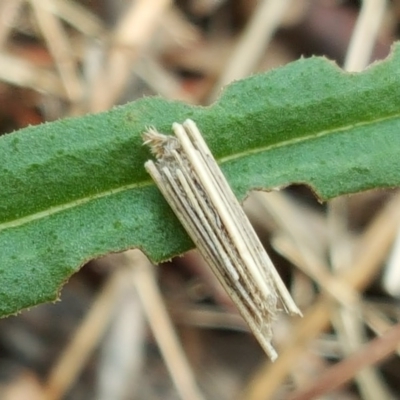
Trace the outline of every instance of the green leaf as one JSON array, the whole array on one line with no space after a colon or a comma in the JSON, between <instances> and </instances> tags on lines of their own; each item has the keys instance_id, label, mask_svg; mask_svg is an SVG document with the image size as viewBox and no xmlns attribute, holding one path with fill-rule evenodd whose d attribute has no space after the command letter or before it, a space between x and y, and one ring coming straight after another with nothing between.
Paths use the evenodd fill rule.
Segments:
<instances>
[{"instance_id":1,"label":"green leaf","mask_svg":"<svg viewBox=\"0 0 400 400\"><path fill-rule=\"evenodd\" d=\"M225 90L217 103L207 108L190 106L157 98L146 98L100 114L58 121L24 129L0 138L0 315L6 315L39 303L56 299L60 286L86 261L110 252L116 252L135 247L142 249L155 261L166 259L190 249L192 244L145 171L143 164L150 156L148 149L142 146L141 134L148 126L154 126L160 131L171 132L171 124L190 118L197 123L237 195L242 199L250 189L280 187L294 183L307 183L323 199L373 188L399 186L400 179L400 46L396 45L390 60L377 64L360 74L345 73L332 63L322 58L302 59L287 66L234 83Z\"/></svg>"}]
</instances>

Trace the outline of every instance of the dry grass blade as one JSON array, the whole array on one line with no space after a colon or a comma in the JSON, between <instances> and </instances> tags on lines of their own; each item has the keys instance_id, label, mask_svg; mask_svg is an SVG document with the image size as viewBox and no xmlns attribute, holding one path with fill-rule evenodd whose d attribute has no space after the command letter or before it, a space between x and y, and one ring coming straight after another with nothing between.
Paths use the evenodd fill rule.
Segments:
<instances>
[{"instance_id":1,"label":"dry grass blade","mask_svg":"<svg viewBox=\"0 0 400 400\"><path fill-rule=\"evenodd\" d=\"M225 70L216 85L208 101L211 102L215 100L220 92L221 88L234 80L242 78L250 74L260 60L265 50L266 45L271 39L276 30L279 26L286 10L290 4L290 0L262 0L258 6L254 11L252 18L242 35L229 61Z\"/></svg>"},{"instance_id":2,"label":"dry grass blade","mask_svg":"<svg viewBox=\"0 0 400 400\"><path fill-rule=\"evenodd\" d=\"M196 103L196 99L188 93L182 90L181 82L172 74L165 69L158 63L154 60L149 58L141 58L138 62L135 68L135 74L141 78L145 82L157 93L160 95L164 95L171 99L185 101L189 103Z\"/></svg>"},{"instance_id":3,"label":"dry grass blade","mask_svg":"<svg viewBox=\"0 0 400 400\"><path fill-rule=\"evenodd\" d=\"M110 278L97 298L69 344L65 348L58 361L51 371L44 389L44 400L56 400L62 398L73 384L95 348L98 344L106 329L114 311L115 307L123 292L122 288L126 287L127 276L126 271L116 271Z\"/></svg>"},{"instance_id":4,"label":"dry grass blade","mask_svg":"<svg viewBox=\"0 0 400 400\"><path fill-rule=\"evenodd\" d=\"M400 226L397 235L396 240L394 244L384 272L382 284L387 293L396 298L400 297L400 276L398 267L400 263Z\"/></svg>"},{"instance_id":5,"label":"dry grass blade","mask_svg":"<svg viewBox=\"0 0 400 400\"><path fill-rule=\"evenodd\" d=\"M65 21L78 30L86 35L99 38L98 37L105 35L105 27L100 19L81 5L79 3L67 0L40 0L41 7L44 8Z\"/></svg>"},{"instance_id":6,"label":"dry grass blade","mask_svg":"<svg viewBox=\"0 0 400 400\"><path fill-rule=\"evenodd\" d=\"M171 321L169 317L157 285L154 272L153 267L143 254L138 251L129 251L125 253L128 260L136 266L131 273L132 279L142 304L145 313L172 379L179 394L182 399L203 400L204 398L197 386L192 369L181 346Z\"/></svg>"},{"instance_id":7,"label":"dry grass blade","mask_svg":"<svg viewBox=\"0 0 400 400\"><path fill-rule=\"evenodd\" d=\"M194 307L187 306L172 310L175 319L178 323L196 327L204 328L219 329L248 332L249 331L248 327L240 316L240 315L235 312L230 313L224 310L213 309L209 307L198 306Z\"/></svg>"},{"instance_id":8,"label":"dry grass blade","mask_svg":"<svg viewBox=\"0 0 400 400\"><path fill-rule=\"evenodd\" d=\"M142 370L144 362L146 325L141 305L139 299L135 290L126 290L123 297L116 308L114 315L106 334L102 342L97 368L98 372L96 400L124 400L129 396L134 396L137 392L141 382Z\"/></svg>"},{"instance_id":9,"label":"dry grass blade","mask_svg":"<svg viewBox=\"0 0 400 400\"><path fill-rule=\"evenodd\" d=\"M199 42L201 38L201 33L199 29L186 18L186 17L175 5L168 8L160 22L160 26L162 29L162 38L156 38L160 40L157 46L162 46L163 52L168 51L171 46L175 47L177 45L181 48L188 48L192 45Z\"/></svg>"},{"instance_id":10,"label":"dry grass blade","mask_svg":"<svg viewBox=\"0 0 400 400\"><path fill-rule=\"evenodd\" d=\"M11 383L5 386L0 383L0 398L3 400L22 400L26 399L33 400L43 400L43 393L42 386L38 377L31 373L26 371L24 371Z\"/></svg>"},{"instance_id":11,"label":"dry grass blade","mask_svg":"<svg viewBox=\"0 0 400 400\"><path fill-rule=\"evenodd\" d=\"M331 303L326 297L321 296L315 304L305 313L304 318L297 323L293 330L291 339L280 352L280 357L274 364L266 363L256 372L243 392L240 398L244 400L257 400L261 398L270 398L291 370L294 362L304 350L309 342L319 334L329 324ZM380 212L375 218L361 238L359 245L359 253L351 269L340 275L350 285L356 289L361 290L367 286L376 275L393 241L400 219L400 195L396 195Z\"/></svg>"},{"instance_id":12,"label":"dry grass blade","mask_svg":"<svg viewBox=\"0 0 400 400\"><path fill-rule=\"evenodd\" d=\"M316 259L313 254L308 253L306 260L304 257L304 248L298 249L284 237L278 237L272 241L275 249L302 271L313 279L324 291L335 299L340 306L345 308L358 318L362 316L366 323L377 335L381 335L392 326L389 319L385 317L383 313L370 304L366 304L361 298L360 294L353 288L348 285L346 281L328 272L328 267L321 261Z\"/></svg>"},{"instance_id":13,"label":"dry grass blade","mask_svg":"<svg viewBox=\"0 0 400 400\"><path fill-rule=\"evenodd\" d=\"M378 33L380 27L383 21L383 18L388 5L387 0L363 0L359 18L357 20L356 26L353 32L346 59L344 68L348 71L359 71L363 70L370 60L370 58Z\"/></svg>"},{"instance_id":14,"label":"dry grass blade","mask_svg":"<svg viewBox=\"0 0 400 400\"><path fill-rule=\"evenodd\" d=\"M265 216L262 221L255 214L254 221L265 225L269 224L274 226L267 227L266 231L274 231L276 227L290 236L293 242L297 242L301 241L302 245L307 247L314 253L322 257L326 252L328 241L328 234L326 221L324 216L319 212L310 207L303 206L294 198L290 196L283 191L279 191L266 193L257 191L251 194L251 196L245 203L246 212L251 213L253 209L258 209L260 214ZM247 209L246 206L247 202L251 203Z\"/></svg>"},{"instance_id":15,"label":"dry grass blade","mask_svg":"<svg viewBox=\"0 0 400 400\"><path fill-rule=\"evenodd\" d=\"M394 352L400 342L400 324L397 324L382 336L375 339L370 342L355 353L343 361L338 363L323 373L313 384L306 388L298 390L289 396L287 400L312 400L337 388L344 384L354 377L354 375L364 368L381 361Z\"/></svg>"},{"instance_id":16,"label":"dry grass blade","mask_svg":"<svg viewBox=\"0 0 400 400\"><path fill-rule=\"evenodd\" d=\"M0 53L0 79L17 86L26 87L57 97L65 99L66 97L66 93L61 81L56 74L45 69L36 66L32 63L22 58L11 55L10 54Z\"/></svg>"},{"instance_id":17,"label":"dry grass blade","mask_svg":"<svg viewBox=\"0 0 400 400\"><path fill-rule=\"evenodd\" d=\"M377 336L381 336L390 329L393 325L392 321L391 321L389 316L385 315L376 305L372 304L367 304L364 309L365 314L365 318L369 326ZM400 343L396 350L397 355L400 356ZM395 317L397 321L400 319ZM397 310L397 306L396 307Z\"/></svg>"},{"instance_id":18,"label":"dry grass blade","mask_svg":"<svg viewBox=\"0 0 400 400\"><path fill-rule=\"evenodd\" d=\"M330 273L326 265L313 254L305 248L298 248L285 238L281 237L273 240L274 248L295 265L304 273L315 281L322 290L334 298L338 303L351 309L357 307L360 300L359 293L352 288L344 281Z\"/></svg>"},{"instance_id":19,"label":"dry grass blade","mask_svg":"<svg viewBox=\"0 0 400 400\"><path fill-rule=\"evenodd\" d=\"M126 84L133 65L137 59L144 46L149 42L153 35L154 30L158 27L159 22L163 14L171 4L171 0L139 0L133 2L123 17L114 31L113 35L113 46L108 55L106 64L104 70L99 73L91 98L91 111L96 112L110 108L117 100Z\"/></svg>"},{"instance_id":20,"label":"dry grass blade","mask_svg":"<svg viewBox=\"0 0 400 400\"><path fill-rule=\"evenodd\" d=\"M3 48L13 27L14 21L18 15L21 7L24 1L25 0L15 0L11 1L3 0L0 3L0 49Z\"/></svg>"},{"instance_id":21,"label":"dry grass blade","mask_svg":"<svg viewBox=\"0 0 400 400\"><path fill-rule=\"evenodd\" d=\"M65 31L58 18L54 16L51 12L42 7L40 3L36 0L31 0L31 4L35 12L38 23L50 50L55 60L57 68L69 99L73 102L77 102L81 97L83 93L76 62L72 50L67 33Z\"/></svg>"},{"instance_id":22,"label":"dry grass blade","mask_svg":"<svg viewBox=\"0 0 400 400\"><path fill-rule=\"evenodd\" d=\"M336 314L336 318L333 318L333 322L340 345L344 352L345 359L358 352L364 345L367 341L367 334L364 323L360 316L340 306ZM377 399L384 400L392 400L392 396L389 391L386 384L382 379L380 374L374 365L367 365L359 370L354 379L363 400L373 400Z\"/></svg>"}]
</instances>

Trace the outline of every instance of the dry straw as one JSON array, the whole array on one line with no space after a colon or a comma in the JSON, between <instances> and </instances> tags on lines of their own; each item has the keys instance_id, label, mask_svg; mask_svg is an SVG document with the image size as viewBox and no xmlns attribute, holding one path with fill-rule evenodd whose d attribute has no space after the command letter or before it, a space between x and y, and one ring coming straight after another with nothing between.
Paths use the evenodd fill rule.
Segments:
<instances>
[{"instance_id":1,"label":"dry straw","mask_svg":"<svg viewBox=\"0 0 400 400\"><path fill-rule=\"evenodd\" d=\"M207 261L215 274L236 305L268 356L273 360L278 356L271 343L271 324L275 317L279 301L287 313L301 315L255 232L212 155L195 123L188 119L183 124L173 123L174 136L166 136L151 128L143 135L145 143L149 145L157 161L150 160L144 165L202 255Z\"/></svg>"}]
</instances>

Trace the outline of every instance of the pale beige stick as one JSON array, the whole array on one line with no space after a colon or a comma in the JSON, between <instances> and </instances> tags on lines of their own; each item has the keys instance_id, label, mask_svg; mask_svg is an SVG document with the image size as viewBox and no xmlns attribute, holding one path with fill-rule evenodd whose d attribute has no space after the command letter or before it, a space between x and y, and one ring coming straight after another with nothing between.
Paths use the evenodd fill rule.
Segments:
<instances>
[{"instance_id":1,"label":"pale beige stick","mask_svg":"<svg viewBox=\"0 0 400 400\"><path fill-rule=\"evenodd\" d=\"M131 3L128 9L124 14L114 31L114 41L117 46L128 46L135 49L140 47L149 40L155 28L163 14L167 10L171 3L169 0L136 0Z\"/></svg>"},{"instance_id":2,"label":"pale beige stick","mask_svg":"<svg viewBox=\"0 0 400 400\"><path fill-rule=\"evenodd\" d=\"M169 99L183 101L194 104L197 102L196 98L182 88L181 81L174 75L166 70L162 65L152 58L142 57L137 63L135 67L135 74L139 77L158 95L162 96Z\"/></svg>"},{"instance_id":3,"label":"pale beige stick","mask_svg":"<svg viewBox=\"0 0 400 400\"><path fill-rule=\"evenodd\" d=\"M102 341L100 351L96 361L96 395L93 397L97 400L125 400L128 398L136 397L142 385L143 371L143 367L145 363L147 334L146 323L140 300L134 288L126 290L115 308L114 314ZM107 258L116 258L117 260L124 257L124 253ZM131 268L135 268L134 264Z\"/></svg>"},{"instance_id":4,"label":"pale beige stick","mask_svg":"<svg viewBox=\"0 0 400 400\"><path fill-rule=\"evenodd\" d=\"M201 41L202 37L201 29L190 22L182 11L175 6L168 7L160 22L160 31L156 36L156 48L165 54L172 50L172 48L177 48L181 50L186 48L190 48L196 45L196 50Z\"/></svg>"},{"instance_id":5,"label":"pale beige stick","mask_svg":"<svg viewBox=\"0 0 400 400\"><path fill-rule=\"evenodd\" d=\"M188 2L189 4L190 12L199 17L210 15L218 9L227 0L195 0L197 1L192 1Z\"/></svg>"},{"instance_id":6,"label":"pale beige stick","mask_svg":"<svg viewBox=\"0 0 400 400\"><path fill-rule=\"evenodd\" d=\"M356 25L351 38L344 66L345 70L350 71L362 71L369 63L372 51L374 46L388 5L387 0L362 0L362 5L359 17L357 19Z\"/></svg>"},{"instance_id":7,"label":"pale beige stick","mask_svg":"<svg viewBox=\"0 0 400 400\"><path fill-rule=\"evenodd\" d=\"M283 230L285 236L290 237L290 241L296 243L296 247L300 250L305 249L315 255L319 259L325 256L327 245L327 235L326 222L322 214L315 209L299 203L290 198L284 191L276 191L267 193L259 191L255 191L250 194L244 205L246 212L254 222L257 225L269 231ZM294 270L293 273L291 287L291 292L296 303L302 308L306 308L314 301L315 295L315 289L311 280L298 271ZM264 218L258 218L263 213Z\"/></svg>"},{"instance_id":8,"label":"pale beige stick","mask_svg":"<svg viewBox=\"0 0 400 400\"><path fill-rule=\"evenodd\" d=\"M11 360L2 365L2 372L7 374L2 380L0 387L0 396L1 400L43 400L43 392L38 371L32 371L32 369L15 362L10 362Z\"/></svg>"},{"instance_id":9,"label":"pale beige stick","mask_svg":"<svg viewBox=\"0 0 400 400\"><path fill-rule=\"evenodd\" d=\"M300 248L292 243L287 237L280 237L274 238L273 245L276 250L295 265L315 282L317 283L319 287L337 301L338 303L351 309L359 311L360 294L338 277L330 273L329 270L322 260L320 260L306 248Z\"/></svg>"},{"instance_id":10,"label":"pale beige stick","mask_svg":"<svg viewBox=\"0 0 400 400\"><path fill-rule=\"evenodd\" d=\"M28 60L12 55L0 52L0 80L22 87L26 87L67 100L66 92L63 85L58 76L54 73L45 69L38 67Z\"/></svg>"},{"instance_id":11,"label":"pale beige stick","mask_svg":"<svg viewBox=\"0 0 400 400\"><path fill-rule=\"evenodd\" d=\"M132 2L128 10L124 15L115 30L113 36L112 47L107 57L105 68L101 71L96 79L91 98L91 112L97 112L110 108L117 100L127 81L132 70L132 67L144 46L150 41L161 19L163 14L171 4L171 0L137 0Z\"/></svg>"},{"instance_id":12,"label":"pale beige stick","mask_svg":"<svg viewBox=\"0 0 400 400\"><path fill-rule=\"evenodd\" d=\"M359 304L359 294L338 278L330 274L319 248L312 246L308 237L310 232L306 235L302 234L305 228L304 209L300 216L295 205L290 203L282 194L276 193L256 193L257 197L278 225L283 231L285 236L275 238L273 243L281 253L301 269L306 274L319 284L322 288L340 303L354 309L358 310ZM317 217L310 213L306 213L307 219ZM325 247L325 240L320 242L320 247ZM323 233L319 239L324 236Z\"/></svg>"},{"instance_id":13,"label":"pale beige stick","mask_svg":"<svg viewBox=\"0 0 400 400\"><path fill-rule=\"evenodd\" d=\"M324 215L314 208L301 204L284 191L276 191L268 192L254 191L245 203L245 208L251 215L252 209L261 209L260 211L268 217L259 222L269 230L277 225L291 236L296 242L301 239L301 243L318 255L322 256L326 254L328 243L328 236L326 219ZM246 207L248 201L250 207Z\"/></svg>"},{"instance_id":14,"label":"pale beige stick","mask_svg":"<svg viewBox=\"0 0 400 400\"><path fill-rule=\"evenodd\" d=\"M144 255L130 251L125 254L135 264L135 268L131 271L131 278L137 291L153 334L159 347L171 377L180 396L184 400L188 399L195 400L203 400L204 398L196 384L194 374L180 343L166 309L161 295L157 285L153 267Z\"/></svg>"},{"instance_id":15,"label":"pale beige stick","mask_svg":"<svg viewBox=\"0 0 400 400\"><path fill-rule=\"evenodd\" d=\"M265 363L249 381L248 385L239 397L244 400L257 400L261 398L270 398L280 385L291 370L293 363L304 350L308 343L322 331L329 323L331 302L322 295L315 304L305 314L303 319L298 322L293 330L292 339L284 346L278 359L274 364ZM342 279L346 280L348 284L357 289L362 289L375 277L393 241L400 219L400 195L397 195L380 211L363 235L358 247L359 252L352 269L341 274Z\"/></svg>"},{"instance_id":16,"label":"pale beige stick","mask_svg":"<svg viewBox=\"0 0 400 400\"><path fill-rule=\"evenodd\" d=\"M73 338L63 351L55 365L51 371L44 388L45 400L57 400L63 398L66 393L74 383L82 369L97 346L107 327L114 311L115 307L124 291L122 288L127 289L127 271L116 271L110 278L94 302L90 310L81 324L75 333Z\"/></svg>"},{"instance_id":17,"label":"pale beige stick","mask_svg":"<svg viewBox=\"0 0 400 400\"><path fill-rule=\"evenodd\" d=\"M9 35L11 31L14 27L15 21L20 11L22 4L25 0L15 0L11 1L7 0L2 0L0 3L0 50L4 47Z\"/></svg>"},{"instance_id":18,"label":"pale beige stick","mask_svg":"<svg viewBox=\"0 0 400 400\"><path fill-rule=\"evenodd\" d=\"M382 280L382 285L388 294L398 299L400 296L400 272L399 268L400 262L400 227L399 227L396 239L390 254L388 258Z\"/></svg>"},{"instance_id":19,"label":"pale beige stick","mask_svg":"<svg viewBox=\"0 0 400 400\"><path fill-rule=\"evenodd\" d=\"M66 92L71 102L76 102L80 100L83 93L81 82L79 76L77 65L69 40L68 36L58 19L49 11L42 7L41 0L29 0L34 10L37 21L52 55L54 59Z\"/></svg>"},{"instance_id":20,"label":"pale beige stick","mask_svg":"<svg viewBox=\"0 0 400 400\"><path fill-rule=\"evenodd\" d=\"M211 329L220 329L244 332L249 332L249 327L240 316L237 312L230 312L226 310L222 310L218 307L212 307L208 306L187 304L174 305L174 309L170 309L170 313L172 313L175 321L176 321L180 324L196 327Z\"/></svg>"},{"instance_id":21,"label":"pale beige stick","mask_svg":"<svg viewBox=\"0 0 400 400\"><path fill-rule=\"evenodd\" d=\"M221 88L233 81L244 77L253 72L256 65L265 51L266 46L279 26L286 10L290 4L290 0L261 0L256 8L250 21L241 36L231 58L228 62L226 70L222 72L221 76L207 102L213 102L219 95Z\"/></svg>"},{"instance_id":22,"label":"pale beige stick","mask_svg":"<svg viewBox=\"0 0 400 400\"><path fill-rule=\"evenodd\" d=\"M53 14L67 22L85 35L98 38L106 34L106 28L100 19L88 9L75 1L65 0L40 0L41 6Z\"/></svg>"},{"instance_id":23,"label":"pale beige stick","mask_svg":"<svg viewBox=\"0 0 400 400\"><path fill-rule=\"evenodd\" d=\"M367 303L364 307L365 318L368 325L378 336L381 336L391 328L392 328L393 324L389 317L384 314L375 304L371 303ZM400 343L396 350L397 355L400 356ZM396 320L399 321L399 319Z\"/></svg>"}]
</instances>

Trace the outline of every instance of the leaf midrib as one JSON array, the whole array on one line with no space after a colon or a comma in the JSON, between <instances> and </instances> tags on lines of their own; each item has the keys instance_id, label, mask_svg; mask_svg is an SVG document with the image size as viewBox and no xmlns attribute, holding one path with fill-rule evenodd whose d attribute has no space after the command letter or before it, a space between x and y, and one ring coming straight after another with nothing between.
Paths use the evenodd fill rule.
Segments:
<instances>
[{"instance_id":1,"label":"leaf midrib","mask_svg":"<svg viewBox=\"0 0 400 400\"><path fill-rule=\"evenodd\" d=\"M0 232L6 229L18 227L31 222L47 217L51 216L63 211L82 205L86 204L93 200L97 200L105 197L123 192L127 190L135 189L152 185L152 180L145 180L147 181L122 186L118 188L114 188L109 190L85 197L77 199L73 201L53 206L45 210L26 216L10 221L5 222L0 224Z\"/></svg>"},{"instance_id":2,"label":"leaf midrib","mask_svg":"<svg viewBox=\"0 0 400 400\"><path fill-rule=\"evenodd\" d=\"M154 183L150 179L148 180L123 186L74 200L70 202L57 205L36 213L13 220L5 222L0 224L0 232L10 228L20 227L25 224L51 216L64 211L105 197L123 192L128 190L141 188L150 186ZM222 164L255 154L257 154L274 149L305 142L327 136L330 134L342 133L348 130L364 126L368 126L400 117L400 112L386 117L363 122L360 122L333 129L326 130L297 138L292 138L288 140L266 146L259 147L241 152L225 157L219 159L217 163Z\"/></svg>"},{"instance_id":3,"label":"leaf midrib","mask_svg":"<svg viewBox=\"0 0 400 400\"><path fill-rule=\"evenodd\" d=\"M263 146L241 152L236 153L232 155L224 157L218 159L218 163L221 164L245 157L250 155L257 154L274 149L283 147L316 139L327 136L330 134L342 133L348 130L364 126L368 126L390 120L395 119L400 117L400 113L396 113L389 116L368 121L355 123L341 127L337 127L333 129L326 130L297 138L293 138L266 146Z\"/></svg>"}]
</instances>

